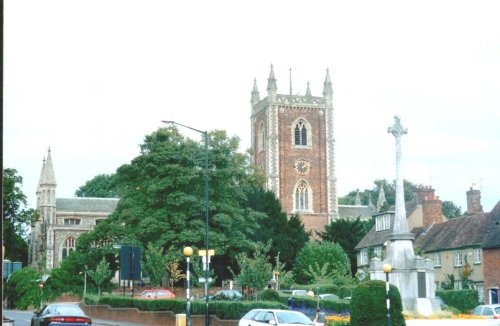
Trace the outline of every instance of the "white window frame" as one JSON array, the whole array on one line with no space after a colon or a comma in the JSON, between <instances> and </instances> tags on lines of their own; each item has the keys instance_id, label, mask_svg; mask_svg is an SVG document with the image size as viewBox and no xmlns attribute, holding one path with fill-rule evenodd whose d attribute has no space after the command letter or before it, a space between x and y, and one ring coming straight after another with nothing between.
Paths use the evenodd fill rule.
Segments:
<instances>
[{"instance_id":1,"label":"white window frame","mask_svg":"<svg viewBox=\"0 0 500 326\"><path fill-rule=\"evenodd\" d=\"M360 251L360 265L367 265L369 261L368 258L368 249L364 249Z\"/></svg>"},{"instance_id":2,"label":"white window frame","mask_svg":"<svg viewBox=\"0 0 500 326\"><path fill-rule=\"evenodd\" d=\"M390 214L383 214L385 215L380 215L376 217L376 231L382 231L390 229Z\"/></svg>"},{"instance_id":3,"label":"white window frame","mask_svg":"<svg viewBox=\"0 0 500 326\"><path fill-rule=\"evenodd\" d=\"M441 254L439 253L435 253L434 256L434 267L441 267L442 265Z\"/></svg>"},{"instance_id":4,"label":"white window frame","mask_svg":"<svg viewBox=\"0 0 500 326\"><path fill-rule=\"evenodd\" d=\"M382 258L382 247L380 246L378 246L374 248L374 255L379 258Z\"/></svg>"},{"instance_id":5,"label":"white window frame","mask_svg":"<svg viewBox=\"0 0 500 326\"><path fill-rule=\"evenodd\" d=\"M474 248L473 250L474 264L480 264L482 263L481 248Z\"/></svg>"},{"instance_id":6,"label":"white window frame","mask_svg":"<svg viewBox=\"0 0 500 326\"><path fill-rule=\"evenodd\" d=\"M463 253L461 252L455 252L454 257L454 266L457 267L462 267L463 265Z\"/></svg>"}]
</instances>

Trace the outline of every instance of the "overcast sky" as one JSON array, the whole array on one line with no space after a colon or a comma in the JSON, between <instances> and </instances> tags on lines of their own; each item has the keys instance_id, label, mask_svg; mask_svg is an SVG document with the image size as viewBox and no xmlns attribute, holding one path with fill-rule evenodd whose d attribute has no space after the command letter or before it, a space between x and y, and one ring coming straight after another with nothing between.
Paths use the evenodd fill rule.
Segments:
<instances>
[{"instance_id":1,"label":"overcast sky","mask_svg":"<svg viewBox=\"0 0 500 326\"><path fill-rule=\"evenodd\" d=\"M138 155L143 138L163 126L161 121L172 119L201 130L223 129L241 139L241 152L250 147L250 93L256 77L261 98L265 97L270 65L274 65L279 94L289 94L289 71L292 67L292 93L304 94L309 81L313 96L321 96L326 69L330 70L334 90L337 184L339 197L352 190L372 188L374 179L395 179L395 138L386 132L397 114L408 131L402 141L404 178L414 183L433 186L441 199L453 201L464 210L466 206L466 192L472 185L481 190L484 210L489 212L500 199L500 5L497 1L229 1L158 1L96 0L76 1L4 0L4 168L15 168L24 180L23 190L32 209L43 160L50 146L56 175L58 197L72 197L78 188L98 174L109 174ZM183 130L186 136L199 139L199 134Z\"/></svg>"}]
</instances>

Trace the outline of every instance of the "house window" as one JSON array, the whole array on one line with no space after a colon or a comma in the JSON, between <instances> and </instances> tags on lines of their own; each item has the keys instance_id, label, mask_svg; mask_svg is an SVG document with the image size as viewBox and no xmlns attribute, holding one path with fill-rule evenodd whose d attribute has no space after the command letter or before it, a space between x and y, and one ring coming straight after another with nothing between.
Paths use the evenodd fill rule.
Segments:
<instances>
[{"instance_id":1,"label":"house window","mask_svg":"<svg viewBox=\"0 0 500 326\"><path fill-rule=\"evenodd\" d=\"M479 248L477 248L473 250L474 260L474 264L481 264L481 249Z\"/></svg>"},{"instance_id":2,"label":"house window","mask_svg":"<svg viewBox=\"0 0 500 326\"><path fill-rule=\"evenodd\" d=\"M68 219L64 219L64 225L80 225L80 219L74 218L66 218Z\"/></svg>"},{"instance_id":3,"label":"house window","mask_svg":"<svg viewBox=\"0 0 500 326\"><path fill-rule=\"evenodd\" d=\"M300 182L297 187L295 193L295 210L298 211L309 211L310 209L310 201L309 203L310 190L308 186L305 181L300 181Z\"/></svg>"},{"instance_id":4,"label":"house window","mask_svg":"<svg viewBox=\"0 0 500 326\"><path fill-rule=\"evenodd\" d=\"M62 250L62 259L65 259L75 248L76 243L76 239L73 237L68 237L64 242Z\"/></svg>"},{"instance_id":5,"label":"house window","mask_svg":"<svg viewBox=\"0 0 500 326\"><path fill-rule=\"evenodd\" d=\"M434 267L440 267L442 266L441 259L441 255L440 253L436 253L435 255L434 253Z\"/></svg>"},{"instance_id":6,"label":"house window","mask_svg":"<svg viewBox=\"0 0 500 326\"><path fill-rule=\"evenodd\" d=\"M388 214L383 214L385 215L380 215L376 217L376 231L380 231L387 230L390 228L390 215Z\"/></svg>"},{"instance_id":7,"label":"house window","mask_svg":"<svg viewBox=\"0 0 500 326\"><path fill-rule=\"evenodd\" d=\"M463 266L463 253L461 252L456 252L455 255L455 262L454 266L456 267L460 267Z\"/></svg>"},{"instance_id":8,"label":"house window","mask_svg":"<svg viewBox=\"0 0 500 326\"><path fill-rule=\"evenodd\" d=\"M374 250L374 256L379 257L377 258L382 258L382 247L378 246L379 247L375 247Z\"/></svg>"},{"instance_id":9,"label":"house window","mask_svg":"<svg viewBox=\"0 0 500 326\"><path fill-rule=\"evenodd\" d=\"M308 145L307 136L308 132L305 124L303 121L299 121L295 126L294 133L294 142L296 146L306 146Z\"/></svg>"},{"instance_id":10,"label":"house window","mask_svg":"<svg viewBox=\"0 0 500 326\"><path fill-rule=\"evenodd\" d=\"M368 251L367 249L363 249L360 253L360 265L367 265L368 263Z\"/></svg>"}]
</instances>

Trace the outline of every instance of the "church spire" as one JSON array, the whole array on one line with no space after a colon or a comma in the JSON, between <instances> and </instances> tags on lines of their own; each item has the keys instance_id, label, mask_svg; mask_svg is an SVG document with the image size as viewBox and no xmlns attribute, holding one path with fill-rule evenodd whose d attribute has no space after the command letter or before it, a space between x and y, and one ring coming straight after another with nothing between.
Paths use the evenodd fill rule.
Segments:
<instances>
[{"instance_id":1,"label":"church spire","mask_svg":"<svg viewBox=\"0 0 500 326\"><path fill-rule=\"evenodd\" d=\"M327 105L332 105L333 92L332 83L330 79L329 70L328 68L326 74L326 75L324 83L323 96L325 99Z\"/></svg>"},{"instance_id":2,"label":"church spire","mask_svg":"<svg viewBox=\"0 0 500 326\"><path fill-rule=\"evenodd\" d=\"M270 101L274 102L276 100L277 86L276 79L274 75L273 65L271 63L271 68L268 80L267 90L268 92L268 96L270 100Z\"/></svg>"},{"instance_id":3,"label":"church spire","mask_svg":"<svg viewBox=\"0 0 500 326\"><path fill-rule=\"evenodd\" d=\"M386 200L384 188L384 184L383 181L380 185L379 190L379 194L377 204L377 212L381 212L380 211L383 206L387 201Z\"/></svg>"},{"instance_id":4,"label":"church spire","mask_svg":"<svg viewBox=\"0 0 500 326\"><path fill-rule=\"evenodd\" d=\"M310 84L311 83L307 82L306 95L304 95L308 98L309 98L313 95L311 95Z\"/></svg>"},{"instance_id":5,"label":"church spire","mask_svg":"<svg viewBox=\"0 0 500 326\"><path fill-rule=\"evenodd\" d=\"M52 160L50 147L49 146L47 158L44 164L44 166L40 180L40 186L46 185L55 186L56 186L55 174L54 172Z\"/></svg>"},{"instance_id":6,"label":"church spire","mask_svg":"<svg viewBox=\"0 0 500 326\"><path fill-rule=\"evenodd\" d=\"M259 91L258 91L256 79L254 79L254 83L252 92L251 93L251 101L252 107L260 101L260 98Z\"/></svg>"},{"instance_id":7,"label":"church spire","mask_svg":"<svg viewBox=\"0 0 500 326\"><path fill-rule=\"evenodd\" d=\"M42 169L37 190L37 206L51 206L55 207L56 201L55 197L56 183L54 170L51 155L51 151L49 147L48 154L46 160L44 160Z\"/></svg>"},{"instance_id":8,"label":"church spire","mask_svg":"<svg viewBox=\"0 0 500 326\"><path fill-rule=\"evenodd\" d=\"M359 190L358 188L356 192L355 205L357 206L361 206L361 200Z\"/></svg>"},{"instance_id":9,"label":"church spire","mask_svg":"<svg viewBox=\"0 0 500 326\"><path fill-rule=\"evenodd\" d=\"M290 74L289 72L290 80L290 96L293 95L292 88L292 69L290 66L289 70Z\"/></svg>"}]
</instances>

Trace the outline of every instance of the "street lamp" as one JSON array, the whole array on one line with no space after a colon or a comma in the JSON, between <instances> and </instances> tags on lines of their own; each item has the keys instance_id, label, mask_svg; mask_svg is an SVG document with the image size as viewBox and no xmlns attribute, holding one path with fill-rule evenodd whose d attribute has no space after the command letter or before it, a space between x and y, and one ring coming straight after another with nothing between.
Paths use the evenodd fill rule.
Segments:
<instances>
[{"instance_id":1,"label":"street lamp","mask_svg":"<svg viewBox=\"0 0 500 326\"><path fill-rule=\"evenodd\" d=\"M392 270L392 266L389 264L387 263L383 265L383 270L386 275L386 300L387 314L386 316L387 326L390 326L390 303L389 290L390 286L389 279L389 272L390 274Z\"/></svg>"},{"instance_id":2,"label":"street lamp","mask_svg":"<svg viewBox=\"0 0 500 326\"><path fill-rule=\"evenodd\" d=\"M199 130L179 123L174 121L167 121L163 120L162 122L166 124L173 124L181 126L200 133L204 136L205 152L205 209L205 257L207 263L209 260L209 213L208 190L208 132ZM207 267L205 270L205 288L204 288L206 308L205 311L205 326L209 326L209 309L208 286L209 272Z\"/></svg>"},{"instance_id":3,"label":"street lamp","mask_svg":"<svg viewBox=\"0 0 500 326\"><path fill-rule=\"evenodd\" d=\"M187 326L191 326L190 309L190 257L193 253L193 249L190 247L186 247L183 249L183 253L186 258L187 266L186 278L187 282L186 295L186 312Z\"/></svg>"}]
</instances>

